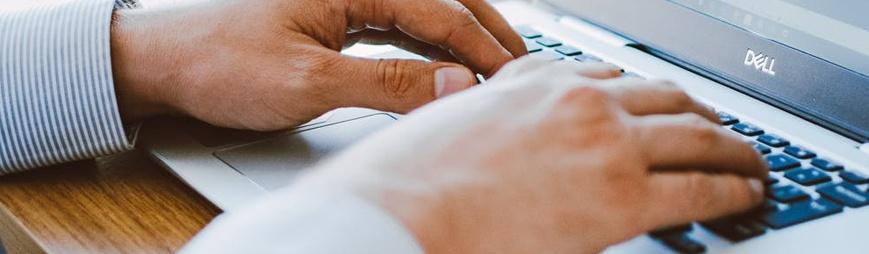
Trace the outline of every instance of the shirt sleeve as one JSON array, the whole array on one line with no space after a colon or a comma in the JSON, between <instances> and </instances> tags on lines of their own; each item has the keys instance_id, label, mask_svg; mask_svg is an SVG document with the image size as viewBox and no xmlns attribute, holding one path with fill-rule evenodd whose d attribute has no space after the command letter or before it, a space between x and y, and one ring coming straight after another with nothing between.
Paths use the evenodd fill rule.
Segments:
<instances>
[{"instance_id":1,"label":"shirt sleeve","mask_svg":"<svg viewBox=\"0 0 869 254\"><path fill-rule=\"evenodd\" d=\"M110 24L115 3L113 0L67 0L63 1L43 1L25 6L4 7L0 12L0 174L4 174L57 163L96 157L131 149L118 110L113 81L110 48Z\"/></svg>"},{"instance_id":2,"label":"shirt sleeve","mask_svg":"<svg viewBox=\"0 0 869 254\"><path fill-rule=\"evenodd\" d=\"M360 254L380 254L387 253L420 254L424 253L413 236L394 218L379 207L351 194L333 190L316 191L309 189L282 190L240 210L221 215L194 238L180 253L186 254L197 253L280 253L331 254L355 253Z\"/></svg>"}]
</instances>

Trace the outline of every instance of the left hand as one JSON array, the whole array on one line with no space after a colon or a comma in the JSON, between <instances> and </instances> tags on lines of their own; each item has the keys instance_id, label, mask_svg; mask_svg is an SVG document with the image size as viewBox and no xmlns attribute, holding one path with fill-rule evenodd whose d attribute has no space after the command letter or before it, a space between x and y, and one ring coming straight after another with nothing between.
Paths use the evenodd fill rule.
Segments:
<instances>
[{"instance_id":1,"label":"left hand","mask_svg":"<svg viewBox=\"0 0 869 254\"><path fill-rule=\"evenodd\" d=\"M289 128L305 122L335 108L354 106L404 113L435 99L467 88L476 83L473 73L493 74L505 63L525 53L524 43L493 7L483 0L428 0L412 1L390 0L229 0L211 1L198 0L183 5L118 11L112 30L112 58L122 117L129 122L160 114L177 113L188 115L219 126L245 129L270 130ZM435 60L448 60L456 63L401 60L371 60L342 55L339 50L360 41L370 43L389 43L427 56Z\"/></svg>"}]
</instances>

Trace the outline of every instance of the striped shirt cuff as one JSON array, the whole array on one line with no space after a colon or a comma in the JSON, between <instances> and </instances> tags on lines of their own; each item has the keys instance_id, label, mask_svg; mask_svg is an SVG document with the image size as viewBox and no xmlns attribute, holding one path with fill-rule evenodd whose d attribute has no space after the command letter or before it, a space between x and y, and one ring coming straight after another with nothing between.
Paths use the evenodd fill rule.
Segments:
<instances>
[{"instance_id":1,"label":"striped shirt cuff","mask_svg":"<svg viewBox=\"0 0 869 254\"><path fill-rule=\"evenodd\" d=\"M110 23L115 2L111 0L69 0L48 2L25 9L0 10L0 90L0 157L0 174L4 174L47 165L96 157L131 149L132 146L126 137L118 109L112 76L110 45Z\"/></svg>"},{"instance_id":2,"label":"striped shirt cuff","mask_svg":"<svg viewBox=\"0 0 869 254\"><path fill-rule=\"evenodd\" d=\"M139 7L139 2L136 0L115 0L115 8L118 9L134 9Z\"/></svg>"}]
</instances>

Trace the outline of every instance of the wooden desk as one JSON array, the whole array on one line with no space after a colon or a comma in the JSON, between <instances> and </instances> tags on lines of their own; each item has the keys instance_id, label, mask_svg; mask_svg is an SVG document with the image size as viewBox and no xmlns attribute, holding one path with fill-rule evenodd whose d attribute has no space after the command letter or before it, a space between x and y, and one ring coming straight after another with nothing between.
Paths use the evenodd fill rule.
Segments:
<instances>
[{"instance_id":1,"label":"wooden desk","mask_svg":"<svg viewBox=\"0 0 869 254\"><path fill-rule=\"evenodd\" d=\"M0 238L10 253L98 253L166 253L176 251L218 214L219 210L167 171L154 163L141 151L133 151L104 158L67 164L0 177Z\"/></svg>"}]
</instances>

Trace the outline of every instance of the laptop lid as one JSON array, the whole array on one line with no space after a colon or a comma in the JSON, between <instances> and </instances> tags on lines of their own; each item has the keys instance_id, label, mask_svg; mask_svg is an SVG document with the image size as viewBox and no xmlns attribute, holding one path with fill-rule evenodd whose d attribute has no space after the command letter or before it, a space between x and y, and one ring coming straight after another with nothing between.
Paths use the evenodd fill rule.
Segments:
<instances>
[{"instance_id":1,"label":"laptop lid","mask_svg":"<svg viewBox=\"0 0 869 254\"><path fill-rule=\"evenodd\" d=\"M546 0L551 4L575 16L582 18L637 42L648 52L795 114L862 143L869 141L869 20L864 12L869 9L869 2L860 0L821 1L805 0Z\"/></svg>"}]
</instances>

